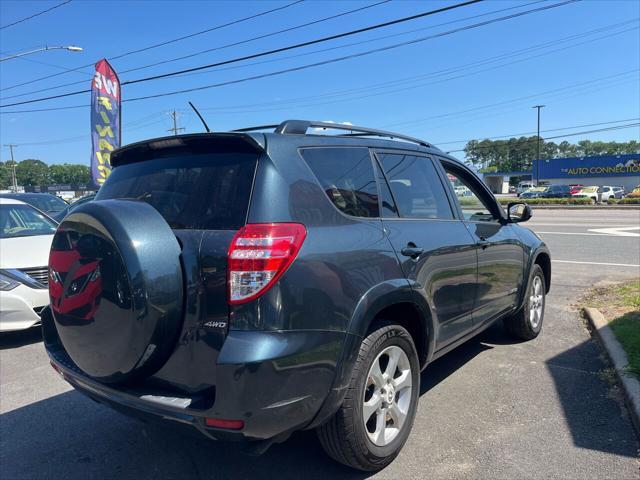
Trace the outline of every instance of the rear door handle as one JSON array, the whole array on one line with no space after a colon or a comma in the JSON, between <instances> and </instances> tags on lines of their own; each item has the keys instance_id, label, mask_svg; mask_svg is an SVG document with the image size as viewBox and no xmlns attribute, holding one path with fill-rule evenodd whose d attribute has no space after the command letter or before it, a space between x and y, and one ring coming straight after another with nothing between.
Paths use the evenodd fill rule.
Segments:
<instances>
[{"instance_id":1,"label":"rear door handle","mask_svg":"<svg viewBox=\"0 0 640 480\"><path fill-rule=\"evenodd\" d=\"M407 247L402 248L401 253L403 256L407 256L412 258L415 259L421 255L424 251L424 249L419 247L413 246L407 246Z\"/></svg>"},{"instance_id":2,"label":"rear door handle","mask_svg":"<svg viewBox=\"0 0 640 480\"><path fill-rule=\"evenodd\" d=\"M479 244L483 250L487 248L489 244L486 238L481 236L480 238L479 236Z\"/></svg>"}]
</instances>

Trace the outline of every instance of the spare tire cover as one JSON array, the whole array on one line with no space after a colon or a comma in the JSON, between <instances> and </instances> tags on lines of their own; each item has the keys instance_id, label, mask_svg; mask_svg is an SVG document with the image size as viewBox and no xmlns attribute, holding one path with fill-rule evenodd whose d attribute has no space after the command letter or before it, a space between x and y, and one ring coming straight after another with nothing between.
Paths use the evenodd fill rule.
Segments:
<instances>
[{"instance_id":1,"label":"spare tire cover","mask_svg":"<svg viewBox=\"0 0 640 480\"><path fill-rule=\"evenodd\" d=\"M183 309L183 277L180 258L181 248L172 230L160 214L151 206L143 202L126 200L105 200L92 202L80 206L62 221L54 237L49 260L49 292L55 325L62 344L74 363L88 375L106 383L128 381L152 374L164 364L174 347L182 325Z\"/></svg>"}]
</instances>

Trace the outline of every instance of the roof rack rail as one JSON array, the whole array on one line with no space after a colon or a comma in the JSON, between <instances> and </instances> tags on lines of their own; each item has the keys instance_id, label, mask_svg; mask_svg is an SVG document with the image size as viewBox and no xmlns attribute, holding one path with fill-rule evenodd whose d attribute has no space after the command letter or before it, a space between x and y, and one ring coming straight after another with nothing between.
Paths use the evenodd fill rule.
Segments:
<instances>
[{"instance_id":1,"label":"roof rack rail","mask_svg":"<svg viewBox=\"0 0 640 480\"><path fill-rule=\"evenodd\" d=\"M428 147L432 147L431 144L423 140L393 132L352 125L325 122L321 122L302 120L287 120L277 125L265 125L232 130L232 132L248 132L269 129L274 129L274 133L283 134L306 134L309 128L317 128L349 131L350 133L342 136L376 136L402 140Z\"/></svg>"},{"instance_id":2,"label":"roof rack rail","mask_svg":"<svg viewBox=\"0 0 640 480\"><path fill-rule=\"evenodd\" d=\"M270 129L274 129L278 127L280 125L265 125L261 126L257 126L244 128L239 129L231 130L231 132L248 132L261 130Z\"/></svg>"},{"instance_id":3,"label":"roof rack rail","mask_svg":"<svg viewBox=\"0 0 640 480\"><path fill-rule=\"evenodd\" d=\"M393 132L352 125L324 122L320 122L301 120L286 120L275 129L275 133L286 134L306 134L309 128L318 128L339 130L343 130L351 132L348 136L377 136L403 140L421 145L427 147L432 147L432 145L423 140Z\"/></svg>"}]
</instances>

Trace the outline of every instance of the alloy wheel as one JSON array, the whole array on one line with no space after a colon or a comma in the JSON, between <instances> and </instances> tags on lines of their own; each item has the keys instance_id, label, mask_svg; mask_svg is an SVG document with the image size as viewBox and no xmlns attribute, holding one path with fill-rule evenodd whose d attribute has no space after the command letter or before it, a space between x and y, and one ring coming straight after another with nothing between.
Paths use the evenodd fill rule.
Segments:
<instances>
[{"instance_id":1,"label":"alloy wheel","mask_svg":"<svg viewBox=\"0 0 640 480\"><path fill-rule=\"evenodd\" d=\"M412 375L410 362L404 350L397 346L390 346L378 354L369 371L363 395L363 420L368 437L373 444L382 447L387 445L395 439L403 427L408 415L411 402L412 384Z\"/></svg>"},{"instance_id":2,"label":"alloy wheel","mask_svg":"<svg viewBox=\"0 0 640 480\"><path fill-rule=\"evenodd\" d=\"M529 321L532 328L536 330L542 320L544 305L544 297L542 279L538 276L534 276L533 282L529 298Z\"/></svg>"}]
</instances>

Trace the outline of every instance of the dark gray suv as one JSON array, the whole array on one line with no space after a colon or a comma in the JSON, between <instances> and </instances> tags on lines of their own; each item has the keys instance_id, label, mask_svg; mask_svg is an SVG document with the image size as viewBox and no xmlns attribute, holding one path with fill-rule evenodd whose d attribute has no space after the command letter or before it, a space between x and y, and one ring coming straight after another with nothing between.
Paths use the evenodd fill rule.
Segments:
<instances>
[{"instance_id":1,"label":"dark gray suv","mask_svg":"<svg viewBox=\"0 0 640 480\"><path fill-rule=\"evenodd\" d=\"M175 136L131 144L112 153L113 171L95 199L73 210L61 223L51 247L49 287L52 307L43 314L45 345L54 368L75 388L97 401L138 417L159 419L194 428L213 439L242 441L256 453L302 429L316 429L321 443L331 457L358 470L380 470L395 458L410 434L418 402L421 372L428 364L501 319L514 337L529 340L540 334L551 273L549 250L534 233L515 224L531 217L529 206L515 202L504 212L486 186L466 166L423 141L385 131L307 121L286 121L279 125L232 132Z\"/></svg>"}]
</instances>

